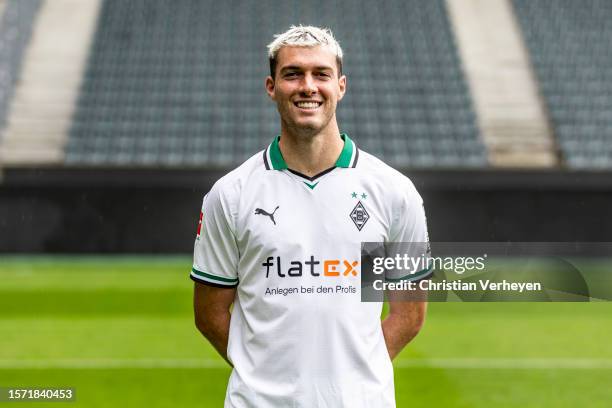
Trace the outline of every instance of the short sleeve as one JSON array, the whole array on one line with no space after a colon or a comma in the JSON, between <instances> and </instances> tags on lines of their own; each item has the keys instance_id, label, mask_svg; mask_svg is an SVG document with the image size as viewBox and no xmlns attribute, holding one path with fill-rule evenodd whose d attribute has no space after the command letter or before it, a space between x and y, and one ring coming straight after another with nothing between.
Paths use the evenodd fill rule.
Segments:
<instances>
[{"instance_id":1,"label":"short sleeve","mask_svg":"<svg viewBox=\"0 0 612 408\"><path fill-rule=\"evenodd\" d=\"M238 285L238 277L237 268L239 255L231 218L231 205L223 195L218 182L204 198L197 230L197 234L194 246L194 256L192 270L190 276L194 281L213 286L224 287L234 287Z\"/></svg>"},{"instance_id":2,"label":"short sleeve","mask_svg":"<svg viewBox=\"0 0 612 408\"><path fill-rule=\"evenodd\" d=\"M424 204L422 199L412 184L413 183L404 183L393 209L393 220L390 227L389 240L386 246L387 257L400 257L402 267L387 271L385 278L389 281L398 281L403 280L416 281L430 277L432 273L431 255Z\"/></svg>"}]
</instances>

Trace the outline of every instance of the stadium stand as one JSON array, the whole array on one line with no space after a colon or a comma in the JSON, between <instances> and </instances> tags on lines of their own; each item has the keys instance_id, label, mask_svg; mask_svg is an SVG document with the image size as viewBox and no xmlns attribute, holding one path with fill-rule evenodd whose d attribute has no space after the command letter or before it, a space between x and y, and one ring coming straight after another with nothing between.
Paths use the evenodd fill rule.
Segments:
<instances>
[{"instance_id":1,"label":"stadium stand","mask_svg":"<svg viewBox=\"0 0 612 408\"><path fill-rule=\"evenodd\" d=\"M398 167L429 168L473 168L487 165L486 151L477 131L471 101L459 63L444 1L395 0L381 3L344 1L284 2L265 1L244 3L192 0L173 2L162 0L104 0L97 29L66 151L66 164L71 165L151 166L189 166L222 167L238 163L266 145L279 131L275 108L264 93L262 80L267 74L265 46L273 33L282 31L295 23L331 26L346 50L345 70L349 78L349 91L339 110L340 124L365 149Z\"/></svg>"},{"instance_id":2,"label":"stadium stand","mask_svg":"<svg viewBox=\"0 0 612 408\"><path fill-rule=\"evenodd\" d=\"M193 245L193 228L204 194L226 171L266 145L279 132L277 111L264 92L264 79L268 72L265 44L292 24L313 24L331 27L344 47L349 91L339 107L339 124L365 149L410 175L426 203L431 236L438 241L606 241L612 230L612 222L605 217L612 195L611 159L611 54L609 49L611 6L607 1L495 0L284 1L140 0L0 0L0 132L0 252L66 252L183 253Z\"/></svg>"},{"instance_id":3,"label":"stadium stand","mask_svg":"<svg viewBox=\"0 0 612 408\"><path fill-rule=\"evenodd\" d=\"M9 108L11 99L18 79L24 52L28 44L30 37L34 19L40 6L41 0L24 0L16 1L0 2L0 115L0 131L6 124L6 118Z\"/></svg>"},{"instance_id":4,"label":"stadium stand","mask_svg":"<svg viewBox=\"0 0 612 408\"><path fill-rule=\"evenodd\" d=\"M78 96L99 6L98 0L55 0L41 2L32 32L31 39L25 52L23 65L10 107L3 143L0 147L0 154L5 166L59 165L64 163L64 148ZM19 3L13 0L9 4Z\"/></svg>"},{"instance_id":5,"label":"stadium stand","mask_svg":"<svg viewBox=\"0 0 612 408\"><path fill-rule=\"evenodd\" d=\"M531 65L526 47L511 4L508 0L446 0L459 51L477 115L477 121L488 152L489 160L492 166L522 168L550 168L558 165L557 147L548 120L547 114Z\"/></svg>"},{"instance_id":6,"label":"stadium stand","mask_svg":"<svg viewBox=\"0 0 612 408\"><path fill-rule=\"evenodd\" d=\"M612 2L605 0L587 0L578 2L570 0L513 0L515 10L523 29L535 70L539 79L542 94L547 103L552 124L567 166L576 169L612 169L612 50L610 40L612 36Z\"/></svg>"}]
</instances>

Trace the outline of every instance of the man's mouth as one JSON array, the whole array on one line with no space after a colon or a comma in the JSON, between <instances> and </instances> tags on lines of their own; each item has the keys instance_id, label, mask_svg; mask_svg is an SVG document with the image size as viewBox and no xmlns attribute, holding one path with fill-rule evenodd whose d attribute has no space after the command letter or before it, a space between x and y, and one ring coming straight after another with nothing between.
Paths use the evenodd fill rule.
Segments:
<instances>
[{"instance_id":1,"label":"man's mouth","mask_svg":"<svg viewBox=\"0 0 612 408\"><path fill-rule=\"evenodd\" d=\"M321 103L323 102L311 101L298 101L293 103L295 106L301 109L316 109L323 104Z\"/></svg>"}]
</instances>

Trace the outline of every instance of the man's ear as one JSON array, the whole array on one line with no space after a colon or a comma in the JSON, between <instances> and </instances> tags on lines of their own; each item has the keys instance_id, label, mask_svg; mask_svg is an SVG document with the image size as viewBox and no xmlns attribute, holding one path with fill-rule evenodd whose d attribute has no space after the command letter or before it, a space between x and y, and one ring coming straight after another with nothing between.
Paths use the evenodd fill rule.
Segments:
<instances>
[{"instance_id":1,"label":"man's ear","mask_svg":"<svg viewBox=\"0 0 612 408\"><path fill-rule=\"evenodd\" d=\"M274 79L270 76L268 76L265 81L265 85L266 91L269 97L273 100L275 100L275 84Z\"/></svg>"},{"instance_id":2,"label":"man's ear","mask_svg":"<svg viewBox=\"0 0 612 408\"><path fill-rule=\"evenodd\" d=\"M338 81L339 87L340 92L338 100L341 100L343 97L346 91L347 81L347 79L345 75L342 75L339 79Z\"/></svg>"}]
</instances>

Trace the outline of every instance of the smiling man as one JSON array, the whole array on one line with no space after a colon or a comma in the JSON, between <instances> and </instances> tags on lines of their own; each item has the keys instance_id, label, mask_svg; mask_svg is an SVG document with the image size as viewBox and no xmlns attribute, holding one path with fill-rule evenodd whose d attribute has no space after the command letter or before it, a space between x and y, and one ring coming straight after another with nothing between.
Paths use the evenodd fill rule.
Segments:
<instances>
[{"instance_id":1,"label":"smiling man","mask_svg":"<svg viewBox=\"0 0 612 408\"><path fill-rule=\"evenodd\" d=\"M219 180L204 198L195 245L191 278L195 281L194 304L196 326L233 368L228 384L225 407L369 407L395 407L392 360L419 331L425 316L426 302L390 302L390 313L381 324L382 303L361 302L360 242L424 242L428 240L422 200L412 184L406 177L358 148L348 135L340 133L336 118L336 108L346 92L346 78L342 73L342 50L329 30L299 25L277 36L269 46L270 75L265 82L266 91L278 107L281 131L268 147ZM430 271L400 278L408 280L424 279Z\"/></svg>"}]
</instances>

